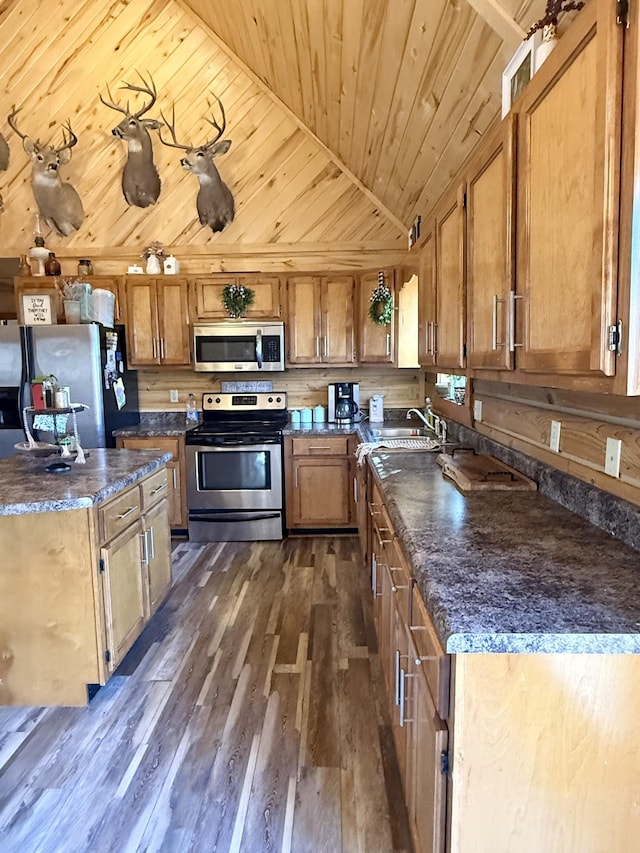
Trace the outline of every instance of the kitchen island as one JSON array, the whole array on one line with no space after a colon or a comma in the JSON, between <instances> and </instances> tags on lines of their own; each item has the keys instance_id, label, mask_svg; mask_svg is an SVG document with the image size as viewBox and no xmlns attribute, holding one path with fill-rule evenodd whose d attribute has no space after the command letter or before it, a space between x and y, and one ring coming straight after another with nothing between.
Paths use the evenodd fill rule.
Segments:
<instances>
[{"instance_id":1,"label":"kitchen island","mask_svg":"<svg viewBox=\"0 0 640 853\"><path fill-rule=\"evenodd\" d=\"M92 449L84 466L70 461L71 470L53 474L44 472L51 459L23 455L0 459L0 638L0 705L75 705L87 702L87 684L104 684L168 591L171 575L166 464L171 455L148 452Z\"/></svg>"},{"instance_id":2,"label":"kitchen island","mask_svg":"<svg viewBox=\"0 0 640 853\"><path fill-rule=\"evenodd\" d=\"M369 456L374 534L372 580L382 668L387 680L396 743L416 849L450 850L595 851L632 849L640 827L637 774L640 766L640 564L639 553L538 492L461 493L451 481L445 479L433 453L375 450Z\"/></svg>"}]
</instances>

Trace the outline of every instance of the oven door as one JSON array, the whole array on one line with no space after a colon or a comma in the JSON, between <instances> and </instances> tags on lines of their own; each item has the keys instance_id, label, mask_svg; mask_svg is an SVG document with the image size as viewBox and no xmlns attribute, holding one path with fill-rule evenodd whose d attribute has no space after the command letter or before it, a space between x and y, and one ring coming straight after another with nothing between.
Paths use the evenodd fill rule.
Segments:
<instances>
[{"instance_id":1,"label":"oven door","mask_svg":"<svg viewBox=\"0 0 640 853\"><path fill-rule=\"evenodd\" d=\"M277 443L227 443L222 446L190 445L186 446L188 505L190 513L194 510L281 510L283 505L282 446L279 440Z\"/></svg>"}]
</instances>

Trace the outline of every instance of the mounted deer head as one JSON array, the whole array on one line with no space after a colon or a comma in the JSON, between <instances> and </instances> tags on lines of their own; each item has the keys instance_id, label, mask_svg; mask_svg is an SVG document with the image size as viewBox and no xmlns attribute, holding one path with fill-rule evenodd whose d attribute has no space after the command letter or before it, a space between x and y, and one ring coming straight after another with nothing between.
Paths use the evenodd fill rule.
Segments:
<instances>
[{"instance_id":1,"label":"mounted deer head","mask_svg":"<svg viewBox=\"0 0 640 853\"><path fill-rule=\"evenodd\" d=\"M200 186L197 198L197 209L201 225L209 225L214 233L221 231L234 219L235 211L233 195L221 178L213 160L216 155L226 153L232 144L230 140L218 141L223 134L226 126L226 119L223 106L219 98L214 95L219 105L222 117L221 127L215 119L206 119L217 130L216 137L201 146L195 147L178 143L175 129L175 107L170 123L162 113L163 120L170 130L173 142L166 142L159 133L162 144L184 150L186 154L180 161L183 167L197 176Z\"/></svg>"},{"instance_id":2,"label":"mounted deer head","mask_svg":"<svg viewBox=\"0 0 640 853\"><path fill-rule=\"evenodd\" d=\"M100 101L108 107L124 114L125 118L111 131L113 135L126 141L128 146L128 157L122 175L122 188L125 199L129 205L145 208L156 203L161 192L161 181L154 163L152 141L148 130L159 130L163 123L155 119L142 119L143 115L148 112L155 103L157 96L157 91L150 75L148 85L141 73L142 87L125 82L120 88L149 95L150 101L135 113L130 111L129 104L124 108L114 103L109 88L107 90L110 101L105 100L100 94Z\"/></svg>"},{"instance_id":3,"label":"mounted deer head","mask_svg":"<svg viewBox=\"0 0 640 853\"><path fill-rule=\"evenodd\" d=\"M67 236L80 227L84 219L84 211L80 197L71 184L62 182L59 172L59 167L68 163L71 158L71 149L78 141L71 128L70 122L63 126L63 145L57 148L41 143L38 139L34 140L19 131L16 121L16 116L19 110L14 107L7 120L10 126L23 141L23 147L32 160L32 175L31 179L33 194L41 215L49 226L60 236Z\"/></svg>"}]
</instances>

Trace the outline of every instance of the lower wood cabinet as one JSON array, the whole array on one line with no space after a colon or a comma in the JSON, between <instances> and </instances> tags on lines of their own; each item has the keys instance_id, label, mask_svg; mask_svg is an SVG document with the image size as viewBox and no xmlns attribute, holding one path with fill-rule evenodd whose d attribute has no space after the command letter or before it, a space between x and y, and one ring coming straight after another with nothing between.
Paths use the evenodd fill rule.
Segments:
<instances>
[{"instance_id":1,"label":"lower wood cabinet","mask_svg":"<svg viewBox=\"0 0 640 853\"><path fill-rule=\"evenodd\" d=\"M292 529L301 528L352 528L355 524L355 508L352 490L352 482L354 461L353 452L354 437L317 435L305 437L285 436L285 484L287 527Z\"/></svg>"},{"instance_id":2,"label":"lower wood cabinet","mask_svg":"<svg viewBox=\"0 0 640 853\"><path fill-rule=\"evenodd\" d=\"M4 545L0 562L0 705L27 706L86 705L88 699L87 684L105 684L168 591L171 581L170 534L167 511L167 471L163 468L150 473L97 506L81 507L74 509L0 516L0 542Z\"/></svg>"},{"instance_id":3,"label":"lower wood cabinet","mask_svg":"<svg viewBox=\"0 0 640 853\"><path fill-rule=\"evenodd\" d=\"M380 662L387 693L388 706L404 794L416 853L440 853L445 850L448 752L448 728L445 719L449 706L449 657L442 650L397 539L378 487L373 483L369 505L371 555L369 563Z\"/></svg>"},{"instance_id":4,"label":"lower wood cabinet","mask_svg":"<svg viewBox=\"0 0 640 853\"><path fill-rule=\"evenodd\" d=\"M176 529L183 529L187 527L188 517L186 487L185 439L181 436L121 436L116 438L116 447L123 449L131 449L154 450L173 453L173 459L167 463L168 477L167 492L168 494L170 527Z\"/></svg>"}]
</instances>

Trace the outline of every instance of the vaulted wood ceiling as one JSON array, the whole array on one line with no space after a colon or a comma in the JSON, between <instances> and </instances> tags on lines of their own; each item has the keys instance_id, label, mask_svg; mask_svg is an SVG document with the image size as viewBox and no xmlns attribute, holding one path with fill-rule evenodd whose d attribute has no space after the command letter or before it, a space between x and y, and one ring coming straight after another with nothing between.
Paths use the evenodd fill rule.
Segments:
<instances>
[{"instance_id":1,"label":"vaulted wood ceiling","mask_svg":"<svg viewBox=\"0 0 640 853\"><path fill-rule=\"evenodd\" d=\"M250 69L376 198L390 218L405 228L435 200L501 110L501 73L531 23L543 15L545 0L236 0L183 0L220 39Z\"/></svg>"}]
</instances>

